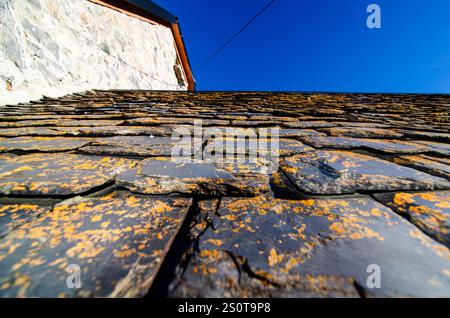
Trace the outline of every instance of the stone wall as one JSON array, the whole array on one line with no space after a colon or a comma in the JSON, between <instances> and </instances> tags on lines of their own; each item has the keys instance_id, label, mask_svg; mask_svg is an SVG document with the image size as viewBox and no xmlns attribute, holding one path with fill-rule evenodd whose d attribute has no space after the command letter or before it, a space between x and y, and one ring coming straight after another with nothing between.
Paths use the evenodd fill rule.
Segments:
<instances>
[{"instance_id":1,"label":"stone wall","mask_svg":"<svg viewBox=\"0 0 450 318\"><path fill-rule=\"evenodd\" d=\"M91 89L117 89L187 90L187 82L178 59L172 33L169 28L159 25L148 23L108 8L94 4L86 0L0 0L0 105L38 99L43 95L54 96Z\"/></svg>"}]
</instances>

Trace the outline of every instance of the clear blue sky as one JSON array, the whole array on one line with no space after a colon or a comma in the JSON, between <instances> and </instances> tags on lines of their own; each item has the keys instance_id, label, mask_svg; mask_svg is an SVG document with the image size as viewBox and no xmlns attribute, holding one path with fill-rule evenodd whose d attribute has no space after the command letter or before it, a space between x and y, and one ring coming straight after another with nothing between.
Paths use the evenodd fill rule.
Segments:
<instances>
[{"instance_id":1,"label":"clear blue sky","mask_svg":"<svg viewBox=\"0 0 450 318\"><path fill-rule=\"evenodd\" d=\"M160 5L179 17L184 38L199 90L246 90L360 92L397 92L450 93L450 0L278 0L218 56L199 70L199 65L263 7L270 0L154 0ZM368 29L366 25L366 7L372 3L380 4L382 11L382 29Z\"/></svg>"}]
</instances>

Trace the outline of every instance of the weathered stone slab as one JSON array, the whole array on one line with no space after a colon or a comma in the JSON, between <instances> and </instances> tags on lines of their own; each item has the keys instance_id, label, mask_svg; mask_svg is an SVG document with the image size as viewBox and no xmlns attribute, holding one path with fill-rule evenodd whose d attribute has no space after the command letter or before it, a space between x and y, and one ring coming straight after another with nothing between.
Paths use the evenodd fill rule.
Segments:
<instances>
[{"instance_id":1,"label":"weathered stone slab","mask_svg":"<svg viewBox=\"0 0 450 318\"><path fill-rule=\"evenodd\" d=\"M409 154L424 153L430 151L429 147L405 141L374 139L338 137L303 136L298 139L314 147L319 148L353 149L366 149L378 151L391 154Z\"/></svg>"},{"instance_id":2,"label":"weathered stone slab","mask_svg":"<svg viewBox=\"0 0 450 318\"><path fill-rule=\"evenodd\" d=\"M403 134L390 130L377 128L359 127L335 127L331 128L323 128L319 130L331 136L340 137L370 138L399 138L403 136Z\"/></svg>"},{"instance_id":3,"label":"weathered stone slab","mask_svg":"<svg viewBox=\"0 0 450 318\"><path fill-rule=\"evenodd\" d=\"M250 121L265 121L288 122L296 122L298 121L297 118L287 117L283 116L263 115L254 115L249 118Z\"/></svg>"},{"instance_id":4,"label":"weathered stone slab","mask_svg":"<svg viewBox=\"0 0 450 318\"><path fill-rule=\"evenodd\" d=\"M289 138L298 139L299 137L310 136L319 136L326 137L326 134L324 133L319 132L315 130L309 129L281 129L279 130L280 138Z\"/></svg>"},{"instance_id":5,"label":"weathered stone slab","mask_svg":"<svg viewBox=\"0 0 450 318\"><path fill-rule=\"evenodd\" d=\"M239 115L235 115L223 114L219 113L218 115L217 113L215 117L219 119L227 120L231 121L236 120L247 120L248 117L246 116Z\"/></svg>"},{"instance_id":6,"label":"weathered stone slab","mask_svg":"<svg viewBox=\"0 0 450 318\"><path fill-rule=\"evenodd\" d=\"M449 156L450 156L450 144L444 143L435 142L429 141L421 141L415 140L412 142L417 143L426 146L428 146L432 152L434 152L440 155Z\"/></svg>"},{"instance_id":7,"label":"weathered stone slab","mask_svg":"<svg viewBox=\"0 0 450 318\"><path fill-rule=\"evenodd\" d=\"M158 127L152 126L148 127L134 126L103 126L99 127L54 127L53 129L57 131L61 134L72 136L95 137L118 136L136 136L141 135L166 136L170 136L172 132L172 127L166 127L162 126Z\"/></svg>"},{"instance_id":8,"label":"weathered stone slab","mask_svg":"<svg viewBox=\"0 0 450 318\"><path fill-rule=\"evenodd\" d=\"M198 118L194 118L162 117L152 117L148 118L139 118L133 119L126 121L126 125L136 125L140 126L153 125L184 125L184 124L193 125L195 120L199 120ZM203 126L227 126L230 122L226 120L214 119L203 119L201 121Z\"/></svg>"},{"instance_id":9,"label":"weathered stone slab","mask_svg":"<svg viewBox=\"0 0 450 318\"><path fill-rule=\"evenodd\" d=\"M180 145L180 141L173 140L169 137L132 136L115 136L117 137L103 138L95 140L87 146L80 149L80 151L91 154L115 155L134 156L171 156L173 148ZM192 155L201 150L201 145L194 147L194 145L190 145L190 154L185 155Z\"/></svg>"},{"instance_id":10,"label":"weathered stone slab","mask_svg":"<svg viewBox=\"0 0 450 318\"><path fill-rule=\"evenodd\" d=\"M343 122L334 122L337 126L350 127L370 128L390 128L391 126L387 124L384 124L376 122L349 122L345 121Z\"/></svg>"},{"instance_id":11,"label":"weathered stone slab","mask_svg":"<svg viewBox=\"0 0 450 318\"><path fill-rule=\"evenodd\" d=\"M0 127L3 128L28 127L47 126L60 126L64 127L79 126L93 127L98 126L112 126L119 125L124 123L124 121L116 120L71 120L51 119L46 120L29 120L13 122L0 122Z\"/></svg>"},{"instance_id":12,"label":"weathered stone slab","mask_svg":"<svg viewBox=\"0 0 450 318\"><path fill-rule=\"evenodd\" d=\"M283 138L279 140L279 148L278 155L282 157L287 156L291 156L293 155L311 151L314 151L314 148L308 146L299 141L291 139L287 139Z\"/></svg>"},{"instance_id":13,"label":"weathered stone slab","mask_svg":"<svg viewBox=\"0 0 450 318\"><path fill-rule=\"evenodd\" d=\"M10 137L31 136L58 136L63 135L62 133L54 129L47 127L22 127L18 128L0 129L0 137Z\"/></svg>"},{"instance_id":14,"label":"weathered stone slab","mask_svg":"<svg viewBox=\"0 0 450 318\"><path fill-rule=\"evenodd\" d=\"M35 154L16 157L6 164L0 165L0 193L4 195L31 195L54 196L76 194L82 193L105 184L114 180L115 176L124 171L133 167L139 161L130 159L81 155L62 153L60 154Z\"/></svg>"},{"instance_id":15,"label":"weathered stone slab","mask_svg":"<svg viewBox=\"0 0 450 318\"><path fill-rule=\"evenodd\" d=\"M249 199L223 198L217 213L213 210L207 214L208 221L191 224L193 247L184 258L188 260L185 271L179 271L171 285L169 296L178 297L344 297L370 296L391 297L402 296L425 297L448 297L450 293L450 252L446 247L433 241L409 223L384 206L369 198L331 199L292 201L270 199L259 197ZM381 289L369 289L367 285L368 269L371 264L377 264L381 272Z\"/></svg>"},{"instance_id":16,"label":"weathered stone slab","mask_svg":"<svg viewBox=\"0 0 450 318\"><path fill-rule=\"evenodd\" d=\"M33 222L27 223L12 232L0 241L0 297L141 297L146 294L177 232L183 221L191 203L191 199L175 198L156 198L142 197L129 195L115 195L97 198L78 198L60 203L50 212L44 214ZM76 269L80 270L80 288L69 288L66 281L73 282L69 276ZM71 272L70 264L74 267Z\"/></svg>"},{"instance_id":17,"label":"weathered stone slab","mask_svg":"<svg viewBox=\"0 0 450 318\"><path fill-rule=\"evenodd\" d=\"M128 115L126 114L84 114L76 115L56 114L40 112L36 115L31 115L9 116L1 116L0 121L15 121L36 120L59 119L74 119L87 120L110 119L119 119Z\"/></svg>"},{"instance_id":18,"label":"weathered stone slab","mask_svg":"<svg viewBox=\"0 0 450 318\"><path fill-rule=\"evenodd\" d=\"M317 121L309 121L289 122L285 122L284 121L283 126L291 128L318 128L333 127L337 126L335 124L323 120L319 120Z\"/></svg>"},{"instance_id":19,"label":"weathered stone slab","mask_svg":"<svg viewBox=\"0 0 450 318\"><path fill-rule=\"evenodd\" d=\"M2 164L7 163L11 161L16 157L17 157L17 156L13 154L3 153L4 154L0 154L0 164Z\"/></svg>"},{"instance_id":20,"label":"weathered stone slab","mask_svg":"<svg viewBox=\"0 0 450 318\"><path fill-rule=\"evenodd\" d=\"M284 158L281 163L281 168L302 191L315 194L334 194L353 193L359 191L384 191L405 190L450 189L450 184L447 180L429 175L429 174L370 156L344 151L318 151L297 155L292 157Z\"/></svg>"},{"instance_id":21,"label":"weathered stone slab","mask_svg":"<svg viewBox=\"0 0 450 318\"><path fill-rule=\"evenodd\" d=\"M284 171L279 170L279 171L275 173L270 176L270 185L275 198L288 199L297 199L302 197L300 193L296 187L292 182L283 172Z\"/></svg>"},{"instance_id":22,"label":"weathered stone slab","mask_svg":"<svg viewBox=\"0 0 450 318\"><path fill-rule=\"evenodd\" d=\"M229 154L246 155L255 156L259 155L264 156L268 156L273 155L274 157L283 156L290 156L310 151L314 151L314 148L305 145L301 142L293 139L284 138L275 140L276 139L248 138L246 139L242 138L237 140L230 138L212 138L205 147L204 153L209 154L216 153Z\"/></svg>"},{"instance_id":23,"label":"weathered stone slab","mask_svg":"<svg viewBox=\"0 0 450 318\"><path fill-rule=\"evenodd\" d=\"M250 138L255 138L260 132L256 129L248 127L232 127L214 126L209 127L205 127L203 130L203 134L205 138L212 137L217 137L221 136L225 138L231 138L238 137L242 136ZM188 129L193 132L193 126L176 126L176 128L182 128L182 130Z\"/></svg>"},{"instance_id":24,"label":"weathered stone slab","mask_svg":"<svg viewBox=\"0 0 450 318\"><path fill-rule=\"evenodd\" d=\"M173 161L169 158L152 158L142 161L135 169L124 172L117 177L117 184L128 189L132 192L146 194L168 194L175 193L217 196L224 195L239 196L253 196L270 192L269 179L267 175L258 173L254 170L259 167L253 167L250 165L238 165L222 163L190 163L179 161L180 162Z\"/></svg>"},{"instance_id":25,"label":"weathered stone slab","mask_svg":"<svg viewBox=\"0 0 450 318\"><path fill-rule=\"evenodd\" d=\"M408 193L401 192L395 193L375 194L376 198L388 206L396 212L402 215L406 215L411 222L431 237L450 248L450 191L438 191L436 192Z\"/></svg>"},{"instance_id":26,"label":"weathered stone slab","mask_svg":"<svg viewBox=\"0 0 450 318\"><path fill-rule=\"evenodd\" d=\"M450 158L437 157L424 155L422 155L420 156L426 159L435 161L448 165L450 165Z\"/></svg>"},{"instance_id":27,"label":"weathered stone slab","mask_svg":"<svg viewBox=\"0 0 450 318\"><path fill-rule=\"evenodd\" d=\"M39 216L51 210L50 206L46 206L34 204L0 204L0 238L4 236L16 228L33 220Z\"/></svg>"},{"instance_id":28,"label":"weathered stone slab","mask_svg":"<svg viewBox=\"0 0 450 318\"><path fill-rule=\"evenodd\" d=\"M423 131L411 130L401 130L401 131L405 136L417 138L417 137L422 138L436 139L437 140L450 141L450 133L436 132Z\"/></svg>"},{"instance_id":29,"label":"weathered stone slab","mask_svg":"<svg viewBox=\"0 0 450 318\"><path fill-rule=\"evenodd\" d=\"M0 138L0 150L5 152L10 151L29 151L52 152L58 152L74 150L86 145L92 141L92 139L71 138L49 137L18 137L14 138Z\"/></svg>"},{"instance_id":30,"label":"weathered stone slab","mask_svg":"<svg viewBox=\"0 0 450 318\"><path fill-rule=\"evenodd\" d=\"M232 127L233 126L246 127L257 127L262 126L266 127L271 126L275 126L279 125L284 122L280 121L272 120L273 121L263 120L235 120L231 122Z\"/></svg>"},{"instance_id":31,"label":"weathered stone slab","mask_svg":"<svg viewBox=\"0 0 450 318\"><path fill-rule=\"evenodd\" d=\"M430 174L445 178L450 179L450 164L446 164L438 161L433 160L429 157L418 155L420 156L402 156L394 158L393 161L398 164L404 165L416 169L423 171Z\"/></svg>"}]
</instances>

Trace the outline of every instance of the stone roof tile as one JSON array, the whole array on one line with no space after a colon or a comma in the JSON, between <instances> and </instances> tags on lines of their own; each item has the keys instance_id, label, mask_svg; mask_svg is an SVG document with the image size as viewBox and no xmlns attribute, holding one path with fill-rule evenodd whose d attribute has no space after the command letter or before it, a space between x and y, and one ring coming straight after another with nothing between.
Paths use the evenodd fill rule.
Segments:
<instances>
[{"instance_id":1,"label":"stone roof tile","mask_svg":"<svg viewBox=\"0 0 450 318\"><path fill-rule=\"evenodd\" d=\"M448 223L450 151L450 98L444 95L324 94L240 92L165 92L110 90L96 90L57 98L44 98L40 101L0 107L0 296L75 297L175 296L192 297L344 297L450 296ZM268 142L265 130L279 128L279 151L267 152L262 148L252 157L244 145L231 148L236 160L228 162L216 138L246 137ZM66 288L69 264L80 265L84 278L81 290ZM371 289L366 286L367 270L370 264L378 264L383 272L381 289ZM182 160L171 160L172 149L179 139L191 146ZM195 120L202 120L202 127L193 127ZM267 169L278 162L281 169ZM182 253L181 262L172 253Z\"/></svg>"}]
</instances>

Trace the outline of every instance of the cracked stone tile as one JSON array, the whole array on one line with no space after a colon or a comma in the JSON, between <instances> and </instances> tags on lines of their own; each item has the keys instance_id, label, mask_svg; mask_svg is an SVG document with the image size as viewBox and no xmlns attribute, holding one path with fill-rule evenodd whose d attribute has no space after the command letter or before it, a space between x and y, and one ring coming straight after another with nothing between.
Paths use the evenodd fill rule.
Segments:
<instances>
[{"instance_id":1,"label":"cracked stone tile","mask_svg":"<svg viewBox=\"0 0 450 318\"><path fill-rule=\"evenodd\" d=\"M30 222L41 215L51 210L51 206L46 206L34 204L0 204L0 239L9 233L13 230L25 224Z\"/></svg>"},{"instance_id":2,"label":"cracked stone tile","mask_svg":"<svg viewBox=\"0 0 450 318\"><path fill-rule=\"evenodd\" d=\"M430 174L445 178L450 179L450 161L446 164L432 159L429 157L418 155L420 156L402 156L394 158L393 161L398 164L410 167L419 170L423 171Z\"/></svg>"},{"instance_id":3,"label":"cracked stone tile","mask_svg":"<svg viewBox=\"0 0 450 318\"><path fill-rule=\"evenodd\" d=\"M6 152L9 151L30 151L53 152L58 152L74 150L86 145L92 141L92 139L69 138L53 137L18 137L14 138L0 138L0 151Z\"/></svg>"},{"instance_id":4,"label":"cracked stone tile","mask_svg":"<svg viewBox=\"0 0 450 318\"><path fill-rule=\"evenodd\" d=\"M4 195L23 195L56 196L76 194L82 193L103 185L114 180L115 176L124 171L131 168L139 162L130 159L60 153L62 154L34 154L16 157L7 163L0 166L0 193Z\"/></svg>"},{"instance_id":5,"label":"cracked stone tile","mask_svg":"<svg viewBox=\"0 0 450 318\"><path fill-rule=\"evenodd\" d=\"M407 215L410 221L428 235L450 248L450 191L437 191L435 192L409 193L402 192L394 193L375 194L375 197L396 212L402 215Z\"/></svg>"},{"instance_id":6,"label":"cracked stone tile","mask_svg":"<svg viewBox=\"0 0 450 318\"><path fill-rule=\"evenodd\" d=\"M87 146L80 149L80 151L91 154L113 155L136 156L171 156L173 150L175 146L180 145L180 141L173 140L169 137L160 137L140 136L115 136L117 137L103 138L95 140ZM189 156L193 155L200 150L201 146L200 144L197 148L189 147Z\"/></svg>"},{"instance_id":7,"label":"cracked stone tile","mask_svg":"<svg viewBox=\"0 0 450 318\"><path fill-rule=\"evenodd\" d=\"M335 127L331 128L323 128L319 130L331 136L338 137L345 137L366 138L399 138L403 136L403 134L390 130L377 128L361 127Z\"/></svg>"},{"instance_id":8,"label":"cracked stone tile","mask_svg":"<svg viewBox=\"0 0 450 318\"><path fill-rule=\"evenodd\" d=\"M228 154L249 155L254 157L259 156L289 156L315 150L313 148L308 146L299 141L292 139L287 139L283 138L278 140L274 139L250 138L241 138L236 140L233 138L212 138L207 144L203 152L206 154ZM278 147L276 144L278 141Z\"/></svg>"},{"instance_id":9,"label":"cracked stone tile","mask_svg":"<svg viewBox=\"0 0 450 318\"><path fill-rule=\"evenodd\" d=\"M172 133L172 127L163 127L165 126L157 127L125 126L102 126L98 127L55 127L54 129L60 133L65 135L72 136L95 137L120 136L134 136L143 135L166 136L170 136Z\"/></svg>"},{"instance_id":10,"label":"cracked stone tile","mask_svg":"<svg viewBox=\"0 0 450 318\"><path fill-rule=\"evenodd\" d=\"M295 199L299 198L301 194L299 192L295 186L294 186L290 180L283 172L279 170L278 172L271 175L270 178L270 184L273 194L274 192L274 197L278 198L289 199Z\"/></svg>"},{"instance_id":11,"label":"cracked stone tile","mask_svg":"<svg viewBox=\"0 0 450 318\"><path fill-rule=\"evenodd\" d=\"M325 121L301 121L299 122L282 122L283 126L291 128L318 128L335 127L336 125L332 123Z\"/></svg>"},{"instance_id":12,"label":"cracked stone tile","mask_svg":"<svg viewBox=\"0 0 450 318\"><path fill-rule=\"evenodd\" d=\"M408 190L450 189L450 182L442 178L435 177L420 171L370 156L346 151L316 151L282 159L281 168L298 187L302 191L315 194L337 194L354 193L358 191L385 191Z\"/></svg>"},{"instance_id":13,"label":"cracked stone tile","mask_svg":"<svg viewBox=\"0 0 450 318\"><path fill-rule=\"evenodd\" d=\"M195 243L186 258L185 270L174 277L169 293L170 297L359 297L362 289L364 296L389 297L405 296L420 297L448 297L450 293L450 251L444 246L427 237L414 226L383 205L369 198L327 199L292 201L257 197L248 199L236 198L223 198L217 213L209 213L210 224L197 235ZM381 289L371 289L367 288L367 267L372 264L378 265L381 271Z\"/></svg>"},{"instance_id":14,"label":"cracked stone tile","mask_svg":"<svg viewBox=\"0 0 450 318\"><path fill-rule=\"evenodd\" d=\"M256 173L262 168L244 164L208 163L195 163L179 161L173 161L169 158L151 158L143 161L134 169L126 171L118 176L116 181L118 185L126 188L135 193L150 194L167 194L176 193L200 195L210 195L214 196L225 195L255 196L264 193L270 193L269 178L266 174Z\"/></svg>"},{"instance_id":15,"label":"cracked stone tile","mask_svg":"<svg viewBox=\"0 0 450 318\"><path fill-rule=\"evenodd\" d=\"M422 145L405 141L376 139L355 138L345 137L331 137L309 136L303 136L299 139L313 147L320 148L352 149L366 149L378 151L391 154L402 154L400 153L411 154L430 152L430 148Z\"/></svg>"},{"instance_id":16,"label":"cracked stone tile","mask_svg":"<svg viewBox=\"0 0 450 318\"><path fill-rule=\"evenodd\" d=\"M295 281L290 285L280 287L274 284L267 282L264 278L254 274L247 274L239 268L246 266L245 261L225 251L208 251L200 252L200 256L196 257L193 262L188 265L188 271L185 275L189 278L184 278L179 281L174 282L169 291L169 297L178 298L322 298L326 297L331 298L356 298L359 296L352 279L329 275L297 275ZM191 266L198 266L199 268L192 270Z\"/></svg>"},{"instance_id":17,"label":"cracked stone tile","mask_svg":"<svg viewBox=\"0 0 450 318\"><path fill-rule=\"evenodd\" d=\"M10 233L0 241L0 297L141 297L146 294L171 244L183 221L191 203L191 199L184 198L144 197L132 195L122 195L118 196L113 194L105 197L95 198L77 198L62 202L36 220L25 224ZM71 272L68 268L72 263L81 269L81 289L68 288L66 281Z\"/></svg>"}]
</instances>

